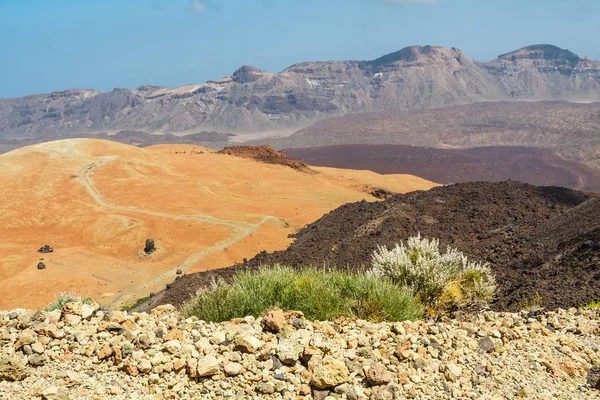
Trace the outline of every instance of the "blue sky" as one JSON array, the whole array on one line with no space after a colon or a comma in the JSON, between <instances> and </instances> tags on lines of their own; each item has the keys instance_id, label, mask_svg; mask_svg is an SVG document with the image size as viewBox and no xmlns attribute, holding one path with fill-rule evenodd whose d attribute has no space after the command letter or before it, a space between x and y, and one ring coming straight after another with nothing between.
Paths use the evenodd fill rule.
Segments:
<instances>
[{"instance_id":1,"label":"blue sky","mask_svg":"<svg viewBox=\"0 0 600 400\"><path fill-rule=\"evenodd\" d=\"M482 61L494 59L498 55L530 44L551 43L600 60L600 0L0 0L0 99L69 88L93 88L105 91L118 87L133 88L144 84L174 86L190 83L199 83L229 75L242 64L252 65L276 73L296 62L313 60L372 59L410 45L429 44L460 48L469 56Z\"/></svg>"}]
</instances>

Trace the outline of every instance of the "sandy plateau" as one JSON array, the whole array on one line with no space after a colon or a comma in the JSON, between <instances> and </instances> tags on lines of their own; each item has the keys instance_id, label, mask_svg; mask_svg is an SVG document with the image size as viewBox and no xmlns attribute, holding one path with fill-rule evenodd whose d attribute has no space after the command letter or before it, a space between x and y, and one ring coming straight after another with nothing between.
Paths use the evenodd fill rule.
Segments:
<instances>
[{"instance_id":1,"label":"sandy plateau","mask_svg":"<svg viewBox=\"0 0 600 400\"><path fill-rule=\"evenodd\" d=\"M66 291L88 294L103 304L117 306L161 289L176 276L177 268L186 273L224 267L251 257L262 250L271 251L285 248L290 243L289 234L345 203L362 200L377 201L370 193L375 188L384 188L394 193L432 188L434 183L409 175L381 175L367 171L355 171L325 168L312 168L314 173L301 172L285 166L265 164L254 160L219 154L201 147L184 145L161 145L142 149L112 142L87 139L70 139L26 147L0 156L0 294L0 310L21 307L33 308L44 306L59 292ZM149 256L142 252L146 238L155 239L157 250ZM41 254L36 251L46 243L54 248L54 253ZM46 264L47 269L37 270L40 261Z\"/></svg>"}]
</instances>

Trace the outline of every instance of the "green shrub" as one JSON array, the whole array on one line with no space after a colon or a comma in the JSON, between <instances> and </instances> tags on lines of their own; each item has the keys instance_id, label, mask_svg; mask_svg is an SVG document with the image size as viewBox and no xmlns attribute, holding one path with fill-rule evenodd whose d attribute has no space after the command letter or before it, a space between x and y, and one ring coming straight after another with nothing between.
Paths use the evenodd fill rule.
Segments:
<instances>
[{"instance_id":1,"label":"green shrub","mask_svg":"<svg viewBox=\"0 0 600 400\"><path fill-rule=\"evenodd\" d=\"M372 256L372 273L376 276L389 278L398 285L411 288L417 299L433 313L458 309L484 306L493 300L495 289L495 280L488 264L468 261L466 256L449 246L444 254L439 251L439 240L423 238L419 236L408 238L407 244L400 243L390 250L385 247L379 246Z\"/></svg>"},{"instance_id":2,"label":"green shrub","mask_svg":"<svg viewBox=\"0 0 600 400\"><path fill-rule=\"evenodd\" d=\"M369 275L337 270L322 270L311 268L296 270L287 267L275 266L268 268L262 268L257 271L245 271L237 273L230 284L220 281L205 289L200 290L194 298L184 306L182 311L187 317L194 316L206 321L220 322L249 315L257 316L272 306L286 310L298 310L303 312L306 318L313 320L330 320L343 316L376 321L393 321L414 320L422 317L422 309L408 291L395 285L388 280Z\"/></svg>"},{"instance_id":3,"label":"green shrub","mask_svg":"<svg viewBox=\"0 0 600 400\"><path fill-rule=\"evenodd\" d=\"M73 302L80 302L84 304L90 304L94 301L88 296L81 296L74 293L60 292L51 303L46 306L44 310L47 311L61 310L66 303Z\"/></svg>"},{"instance_id":4,"label":"green shrub","mask_svg":"<svg viewBox=\"0 0 600 400\"><path fill-rule=\"evenodd\" d=\"M592 301L586 305L585 305L581 308L588 310L600 308L600 299L599 299Z\"/></svg>"},{"instance_id":5,"label":"green shrub","mask_svg":"<svg viewBox=\"0 0 600 400\"><path fill-rule=\"evenodd\" d=\"M145 302L149 299L148 295L147 297L143 297L136 300L132 302L123 304L120 309L121 311L125 311L129 312Z\"/></svg>"},{"instance_id":6,"label":"green shrub","mask_svg":"<svg viewBox=\"0 0 600 400\"><path fill-rule=\"evenodd\" d=\"M543 309L543 298L537 291L534 296L528 297L524 297L522 301L518 304L519 310L527 312L535 312Z\"/></svg>"}]
</instances>

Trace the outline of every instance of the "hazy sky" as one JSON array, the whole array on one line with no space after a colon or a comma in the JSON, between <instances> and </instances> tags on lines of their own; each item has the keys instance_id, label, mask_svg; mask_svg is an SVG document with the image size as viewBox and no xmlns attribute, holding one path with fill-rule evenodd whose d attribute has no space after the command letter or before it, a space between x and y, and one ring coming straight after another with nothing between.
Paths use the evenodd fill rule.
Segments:
<instances>
[{"instance_id":1,"label":"hazy sky","mask_svg":"<svg viewBox=\"0 0 600 400\"><path fill-rule=\"evenodd\" d=\"M71 88L93 88L105 91L118 87L131 88L147 84L173 87L188 83L199 83L229 75L243 63L276 73L296 62L311 60L373 59L410 45L427 44L461 48L466 55L482 61L494 59L498 55L530 44L549 43L600 60L600 0L0 0L0 97L11 97Z\"/></svg>"}]
</instances>

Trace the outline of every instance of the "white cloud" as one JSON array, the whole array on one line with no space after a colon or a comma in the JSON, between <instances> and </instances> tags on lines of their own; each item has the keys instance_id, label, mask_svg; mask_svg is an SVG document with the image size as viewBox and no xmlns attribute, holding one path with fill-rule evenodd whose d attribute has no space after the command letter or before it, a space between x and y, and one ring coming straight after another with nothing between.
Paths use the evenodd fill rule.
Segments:
<instances>
[{"instance_id":1,"label":"white cloud","mask_svg":"<svg viewBox=\"0 0 600 400\"><path fill-rule=\"evenodd\" d=\"M189 0L188 7L189 10L194 13L202 13L206 11L207 7L202 1L198 0Z\"/></svg>"}]
</instances>

